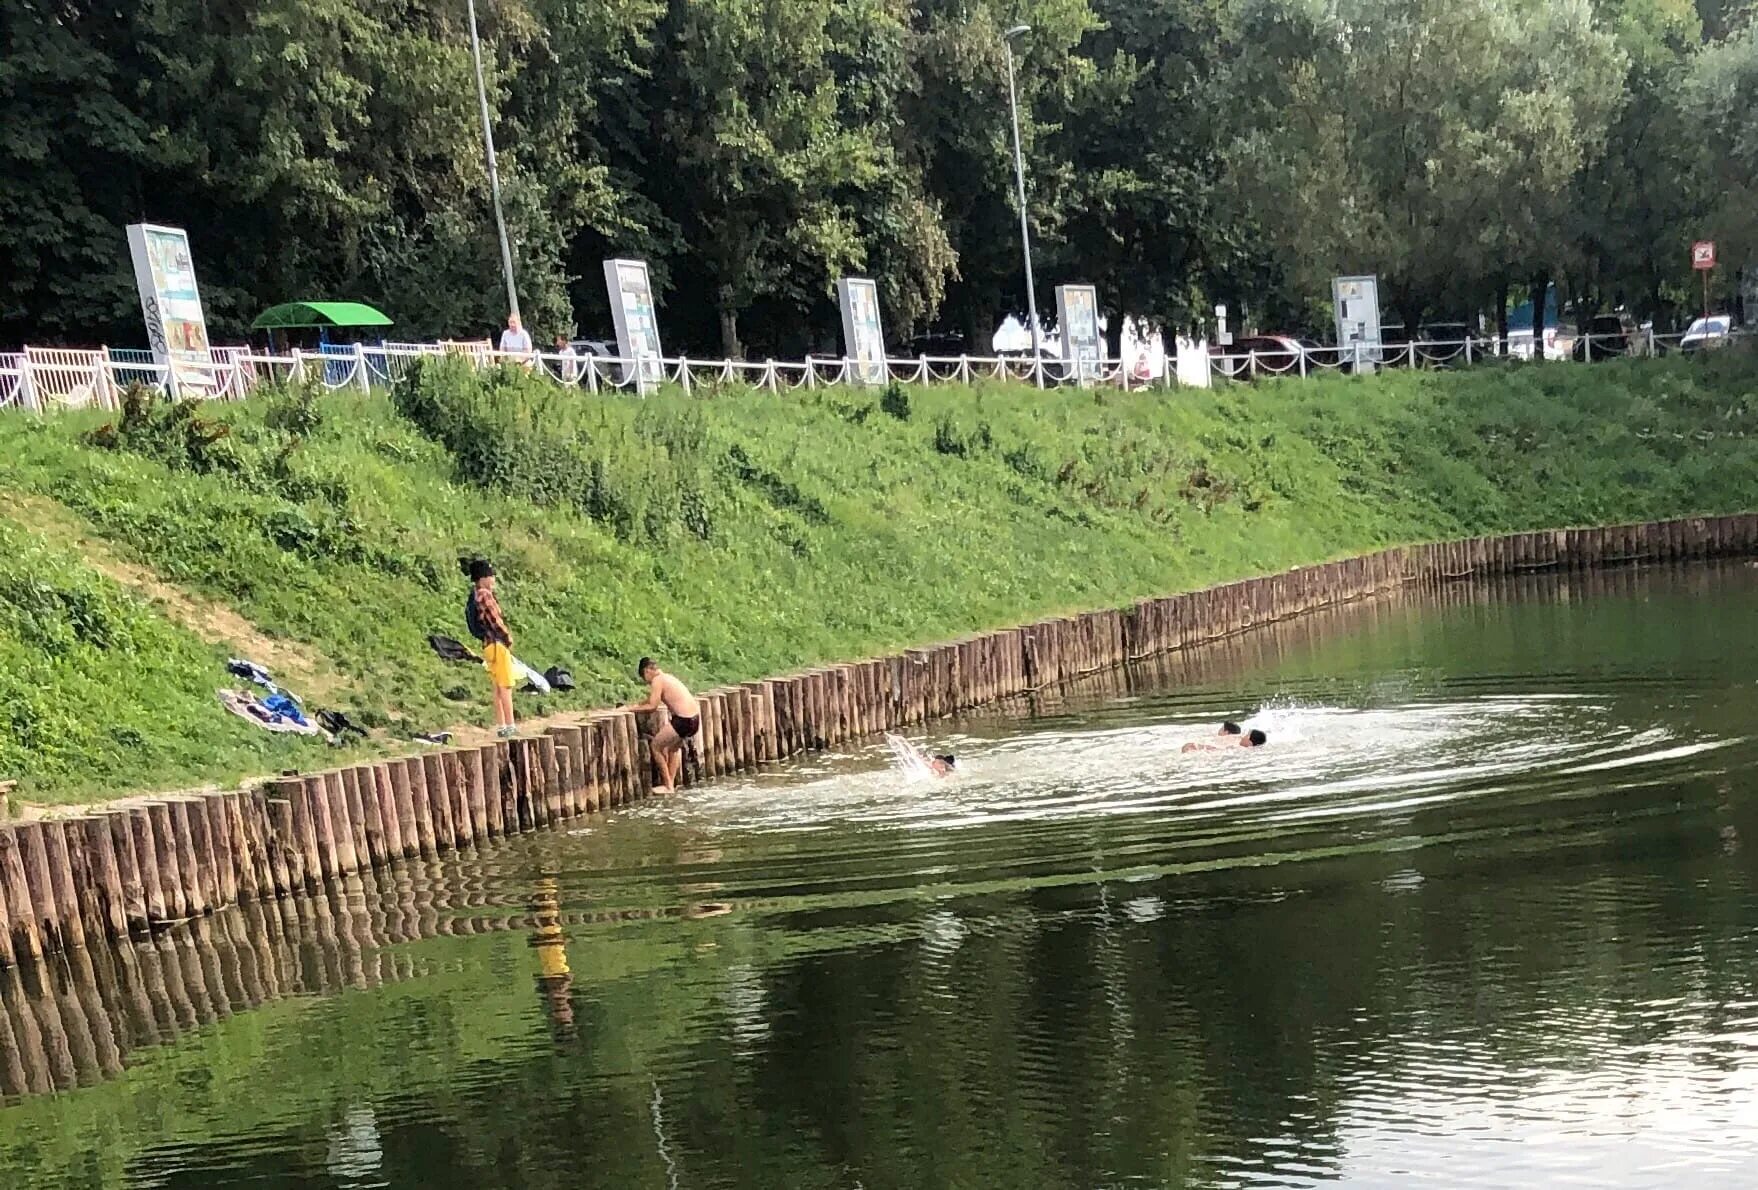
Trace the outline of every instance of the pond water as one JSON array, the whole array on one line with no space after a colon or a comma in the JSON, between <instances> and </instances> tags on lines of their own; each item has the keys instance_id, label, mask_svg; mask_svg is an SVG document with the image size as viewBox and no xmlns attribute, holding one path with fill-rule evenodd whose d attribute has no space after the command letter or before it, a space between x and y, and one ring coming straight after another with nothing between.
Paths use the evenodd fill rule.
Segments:
<instances>
[{"instance_id":1,"label":"pond water","mask_svg":"<svg viewBox=\"0 0 1758 1190\"><path fill-rule=\"evenodd\" d=\"M961 758L955 780L903 781L877 741L435 864L411 864L320 898L236 910L155 941L0 977L0 1187L909 1187L1758 1185L1758 569L1732 565L1453 587L1435 599L1377 602L1293 622L1024 705L927 728L917 739ZM1223 718L1249 718L1270 733L1267 748L1184 754Z\"/></svg>"}]
</instances>

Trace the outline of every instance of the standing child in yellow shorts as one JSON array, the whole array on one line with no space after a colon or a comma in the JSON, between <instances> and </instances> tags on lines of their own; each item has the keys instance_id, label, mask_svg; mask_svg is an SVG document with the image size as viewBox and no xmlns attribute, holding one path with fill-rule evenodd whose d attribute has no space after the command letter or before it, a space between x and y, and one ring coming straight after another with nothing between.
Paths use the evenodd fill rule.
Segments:
<instances>
[{"instance_id":1,"label":"standing child in yellow shorts","mask_svg":"<svg viewBox=\"0 0 1758 1190\"><path fill-rule=\"evenodd\" d=\"M481 558L467 561L466 572L473 585L465 610L466 623L470 632L482 645L484 664L492 686L497 736L509 739L515 732L512 698L514 679L511 635L499 608L495 595L495 573L490 563Z\"/></svg>"}]
</instances>

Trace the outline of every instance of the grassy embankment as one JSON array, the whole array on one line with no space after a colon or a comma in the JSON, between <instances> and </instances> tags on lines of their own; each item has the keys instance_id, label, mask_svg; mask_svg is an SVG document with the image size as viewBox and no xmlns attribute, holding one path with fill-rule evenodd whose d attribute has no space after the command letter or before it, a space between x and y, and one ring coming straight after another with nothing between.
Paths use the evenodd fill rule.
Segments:
<instances>
[{"instance_id":1,"label":"grassy embankment","mask_svg":"<svg viewBox=\"0 0 1758 1190\"><path fill-rule=\"evenodd\" d=\"M440 364L391 396L280 394L237 406L175 413L161 408L109 435L96 415L0 421L0 779L21 777L27 798L64 801L324 763L323 745L268 736L224 713L213 699L225 655L241 651L274 668L312 704L341 707L378 730L380 749L411 733L484 718L481 675L437 662L423 643L429 631L463 637L458 554L482 551L496 560L519 654L536 665L568 664L582 688L568 699L521 700L525 714L627 699L633 659L650 652L702 687L1364 551L1398 541L1758 508L1758 359L1731 356L1276 383L1209 393L1123 395L1001 387L873 392L667 394L644 401L567 394L514 371L481 376Z\"/></svg>"}]
</instances>

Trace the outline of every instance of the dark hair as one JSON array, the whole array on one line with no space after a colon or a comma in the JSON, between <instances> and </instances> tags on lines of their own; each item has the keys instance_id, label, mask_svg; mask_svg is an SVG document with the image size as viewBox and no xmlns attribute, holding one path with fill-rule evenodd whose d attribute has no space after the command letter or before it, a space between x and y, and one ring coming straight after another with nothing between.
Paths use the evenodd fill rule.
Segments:
<instances>
[{"instance_id":1,"label":"dark hair","mask_svg":"<svg viewBox=\"0 0 1758 1190\"><path fill-rule=\"evenodd\" d=\"M473 583L487 577L493 577L495 573L491 564L485 559L480 558L460 557L459 562L460 570Z\"/></svg>"},{"instance_id":2,"label":"dark hair","mask_svg":"<svg viewBox=\"0 0 1758 1190\"><path fill-rule=\"evenodd\" d=\"M938 756L935 758L945 764L949 770L956 766L955 756L948 754Z\"/></svg>"},{"instance_id":3,"label":"dark hair","mask_svg":"<svg viewBox=\"0 0 1758 1190\"><path fill-rule=\"evenodd\" d=\"M1222 734L1233 735L1240 735L1242 730L1239 724L1232 721L1225 721L1221 727Z\"/></svg>"},{"instance_id":4,"label":"dark hair","mask_svg":"<svg viewBox=\"0 0 1758 1190\"><path fill-rule=\"evenodd\" d=\"M648 668L655 667L657 663L650 657L642 657L638 663L636 672L637 680L645 680L644 674Z\"/></svg>"},{"instance_id":5,"label":"dark hair","mask_svg":"<svg viewBox=\"0 0 1758 1190\"><path fill-rule=\"evenodd\" d=\"M1253 729L1247 737L1249 739L1251 746L1263 746L1267 741L1267 737L1266 733L1259 729Z\"/></svg>"}]
</instances>

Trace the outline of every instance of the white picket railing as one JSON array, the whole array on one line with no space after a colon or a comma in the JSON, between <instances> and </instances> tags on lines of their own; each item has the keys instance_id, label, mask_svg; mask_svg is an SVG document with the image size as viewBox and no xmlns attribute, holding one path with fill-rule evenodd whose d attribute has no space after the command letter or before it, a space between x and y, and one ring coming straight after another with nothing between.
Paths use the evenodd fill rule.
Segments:
<instances>
[{"instance_id":1,"label":"white picket railing","mask_svg":"<svg viewBox=\"0 0 1758 1190\"><path fill-rule=\"evenodd\" d=\"M317 352L260 353L246 347L214 347L206 359L163 365L145 350L38 348L0 355L0 407L42 412L90 407L115 408L131 384L162 388L179 397L238 400L264 383L314 379L330 390L365 390L401 380L415 360L440 356L464 358L478 369L502 362L541 371L557 383L595 393L642 393L658 383L696 394L739 385L774 392L860 384L864 370L854 359L813 357L797 362L673 358L636 360L548 352L502 353L486 341L328 346ZM1470 338L1456 341L1417 341L1379 348L1290 346L1286 349L1237 353L1198 347L1198 382L1239 381L1401 368L1455 368L1530 351L1530 344ZM962 384L1006 380L1048 387L1082 383L1074 363L1012 356L923 356L884 360L885 380L909 385ZM1614 335L1576 338L1565 349L1575 356L1649 355L1676 349L1683 336L1643 334L1630 338ZM1165 377L1155 380L1120 359L1090 363L1083 383L1132 390L1177 383L1169 357Z\"/></svg>"}]
</instances>

